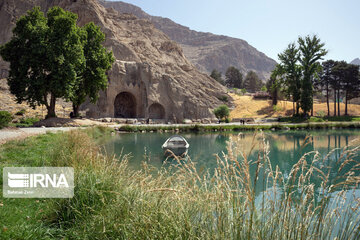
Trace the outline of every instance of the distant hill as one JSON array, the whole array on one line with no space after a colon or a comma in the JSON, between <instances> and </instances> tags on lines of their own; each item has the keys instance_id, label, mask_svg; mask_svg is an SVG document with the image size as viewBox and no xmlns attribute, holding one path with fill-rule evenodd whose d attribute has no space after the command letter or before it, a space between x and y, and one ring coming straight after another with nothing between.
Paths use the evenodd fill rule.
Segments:
<instances>
[{"instance_id":1,"label":"distant hill","mask_svg":"<svg viewBox=\"0 0 360 240\"><path fill-rule=\"evenodd\" d=\"M120 2L113 2L98 0L102 5L108 8L112 8L121 13L129 13L133 14L139 18L150 20L156 27L167 35L173 40L180 44L183 49L185 55L200 71L210 73L214 68L220 71L224 74L226 70L229 66L234 66L238 68L245 74L251 70L255 71L262 80L266 80L276 64L276 62L249 44L245 40L210 33L198 32L176 23L167 18L158 17L149 15L140 8L131 4Z\"/></svg>"},{"instance_id":2,"label":"distant hill","mask_svg":"<svg viewBox=\"0 0 360 240\"><path fill-rule=\"evenodd\" d=\"M360 59L358 58L356 58L350 63L356 65L360 65Z\"/></svg>"}]
</instances>

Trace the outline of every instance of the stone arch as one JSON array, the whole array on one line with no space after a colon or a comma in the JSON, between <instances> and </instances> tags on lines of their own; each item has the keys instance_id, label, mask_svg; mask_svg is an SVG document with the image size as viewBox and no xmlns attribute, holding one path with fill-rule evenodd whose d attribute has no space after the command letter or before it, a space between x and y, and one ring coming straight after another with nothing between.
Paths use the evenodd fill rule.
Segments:
<instances>
[{"instance_id":1,"label":"stone arch","mask_svg":"<svg viewBox=\"0 0 360 240\"><path fill-rule=\"evenodd\" d=\"M134 95L128 92L120 92L116 97L114 103L114 117L117 118L135 118L136 116L136 99Z\"/></svg>"},{"instance_id":2,"label":"stone arch","mask_svg":"<svg viewBox=\"0 0 360 240\"><path fill-rule=\"evenodd\" d=\"M152 103L154 104L150 105L149 110L149 118L152 119L164 119L165 117L165 110L163 106L161 104L157 103Z\"/></svg>"}]
</instances>

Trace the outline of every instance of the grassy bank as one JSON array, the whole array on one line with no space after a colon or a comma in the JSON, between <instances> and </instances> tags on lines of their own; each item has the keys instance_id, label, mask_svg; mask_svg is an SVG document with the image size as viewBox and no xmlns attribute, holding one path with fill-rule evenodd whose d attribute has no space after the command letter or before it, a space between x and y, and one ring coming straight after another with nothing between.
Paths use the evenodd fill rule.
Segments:
<instances>
[{"instance_id":1,"label":"grassy bank","mask_svg":"<svg viewBox=\"0 0 360 240\"><path fill-rule=\"evenodd\" d=\"M323 129L350 128L348 129L356 128L360 128L360 122L306 122L304 123L283 123L242 125L228 124L201 125L173 125L165 126L153 125L155 126L148 125L144 126L138 125L126 125L122 126L117 129L118 131L127 132L204 132L227 131L242 131L265 130L287 130L310 129Z\"/></svg>"},{"instance_id":2,"label":"grassy bank","mask_svg":"<svg viewBox=\"0 0 360 240\"><path fill-rule=\"evenodd\" d=\"M256 159L248 159L249 153L242 153L238 147L239 139L233 136L228 145L228 155L218 159L218 165L214 175L210 176L206 171L199 174L191 161L180 161L169 168L155 169L145 163L140 171L129 170L126 156L122 156L120 160L101 155L94 140L109 134L109 130L96 128L59 134L49 134L3 145L0 150L0 168L7 166L72 166L75 170L75 193L73 199L7 199L0 197L0 239L7 239L328 239L336 236L340 239L356 239L360 238L359 215L360 199L353 199L353 204L346 204L352 189L359 183L358 166L350 159L360 151L357 147L346 148L335 172L339 176L335 182L330 182L328 177L330 173L327 161L315 153L309 153L310 161L302 157L286 178L278 169L272 169L268 155L268 145L262 140L253 142L254 147L257 143L261 149ZM257 198L255 189L261 180L267 187L267 191ZM321 178L320 186L314 186L313 178ZM256 168L256 176L249 176L252 167Z\"/></svg>"}]
</instances>

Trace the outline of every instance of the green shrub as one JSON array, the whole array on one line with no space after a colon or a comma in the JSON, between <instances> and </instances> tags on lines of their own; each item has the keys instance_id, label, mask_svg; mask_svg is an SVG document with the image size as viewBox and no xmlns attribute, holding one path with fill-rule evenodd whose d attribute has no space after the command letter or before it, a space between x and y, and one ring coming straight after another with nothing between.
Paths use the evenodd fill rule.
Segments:
<instances>
[{"instance_id":1,"label":"green shrub","mask_svg":"<svg viewBox=\"0 0 360 240\"><path fill-rule=\"evenodd\" d=\"M40 121L40 119L36 117L30 117L28 118L21 118L19 122L14 125L17 127L29 127L33 126L36 122Z\"/></svg>"},{"instance_id":2,"label":"green shrub","mask_svg":"<svg viewBox=\"0 0 360 240\"><path fill-rule=\"evenodd\" d=\"M315 117L311 117L309 120L309 122L324 122L325 120L323 118Z\"/></svg>"},{"instance_id":3,"label":"green shrub","mask_svg":"<svg viewBox=\"0 0 360 240\"><path fill-rule=\"evenodd\" d=\"M14 114L18 116L23 116L26 112L26 110L24 109L23 109L19 110L19 111Z\"/></svg>"},{"instance_id":4,"label":"green shrub","mask_svg":"<svg viewBox=\"0 0 360 240\"><path fill-rule=\"evenodd\" d=\"M282 111L283 109L281 106L277 105L273 105L273 111L278 112Z\"/></svg>"},{"instance_id":5,"label":"green shrub","mask_svg":"<svg viewBox=\"0 0 360 240\"><path fill-rule=\"evenodd\" d=\"M228 106L224 105L222 105L220 106L214 110L214 113L216 117L220 120L225 119L223 118L228 118L230 114L230 112Z\"/></svg>"},{"instance_id":6,"label":"green shrub","mask_svg":"<svg viewBox=\"0 0 360 240\"><path fill-rule=\"evenodd\" d=\"M219 100L223 102L228 102L228 96L224 95L217 98L219 99Z\"/></svg>"},{"instance_id":7,"label":"green shrub","mask_svg":"<svg viewBox=\"0 0 360 240\"><path fill-rule=\"evenodd\" d=\"M316 112L316 116L323 117L327 116L326 115L326 113L322 110Z\"/></svg>"},{"instance_id":8,"label":"green shrub","mask_svg":"<svg viewBox=\"0 0 360 240\"><path fill-rule=\"evenodd\" d=\"M8 126L8 125L12 119L12 115L9 112L5 111L0 111L0 129L4 127Z\"/></svg>"}]
</instances>

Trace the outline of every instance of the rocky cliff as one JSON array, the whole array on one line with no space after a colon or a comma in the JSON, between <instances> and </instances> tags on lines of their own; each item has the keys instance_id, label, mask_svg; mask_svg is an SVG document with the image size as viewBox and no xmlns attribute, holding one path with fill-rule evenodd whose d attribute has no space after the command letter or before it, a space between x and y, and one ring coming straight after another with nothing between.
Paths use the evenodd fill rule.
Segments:
<instances>
[{"instance_id":1,"label":"rocky cliff","mask_svg":"<svg viewBox=\"0 0 360 240\"><path fill-rule=\"evenodd\" d=\"M155 28L149 20L138 18L130 14L121 14L110 8L105 8L95 0L3 0L0 4L0 45L10 39L12 34L11 29L15 26L16 19L34 6L38 5L45 11L49 8L56 5L78 14L78 24L83 25L91 21L100 26L106 37L105 46L113 51L116 61L109 75L109 87L106 91L101 93L101 97L96 105L88 104L85 107L90 117L130 117L145 118L149 117L180 121L186 118L202 118L213 117L212 109L223 102L218 100L221 96L226 95L226 89L211 78L200 72L186 59L180 46L170 39L162 32ZM1 72L5 75L8 66L0 60Z\"/></svg>"},{"instance_id":2,"label":"rocky cliff","mask_svg":"<svg viewBox=\"0 0 360 240\"><path fill-rule=\"evenodd\" d=\"M210 73L214 68L224 73L229 66L234 66L238 68L245 74L251 70L255 71L262 80L267 80L276 63L275 61L253 47L243 40L214 34L194 31L186 27L176 23L169 19L160 17L152 16L144 12L140 8L130 4L122 2L112 2L99 0L101 4L108 8L112 8L121 13L130 13L135 15L139 18L150 20L155 26L169 36L173 40L180 44L186 56L201 72Z\"/></svg>"},{"instance_id":3,"label":"rocky cliff","mask_svg":"<svg viewBox=\"0 0 360 240\"><path fill-rule=\"evenodd\" d=\"M359 58L355 58L352 62L349 63L356 65L360 65L360 59Z\"/></svg>"}]
</instances>

